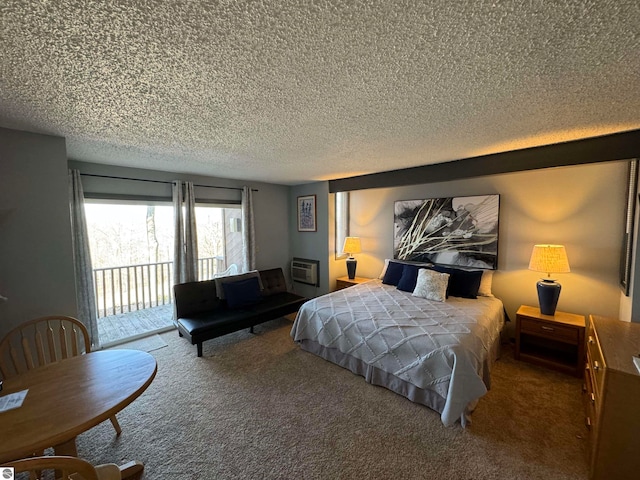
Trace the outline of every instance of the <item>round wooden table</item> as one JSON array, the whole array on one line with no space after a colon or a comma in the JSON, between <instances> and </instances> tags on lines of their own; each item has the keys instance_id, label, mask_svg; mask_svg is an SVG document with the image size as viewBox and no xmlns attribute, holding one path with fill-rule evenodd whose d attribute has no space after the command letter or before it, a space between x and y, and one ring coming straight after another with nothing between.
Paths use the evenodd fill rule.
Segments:
<instances>
[{"instance_id":1,"label":"round wooden table","mask_svg":"<svg viewBox=\"0 0 640 480\"><path fill-rule=\"evenodd\" d=\"M40 367L4 381L4 386L0 396L28 389L28 393L21 407L0 413L0 463L23 458L52 446L56 454L77 456L76 441L77 435L108 419L132 402L149 386L156 374L157 366L155 358L146 352L135 350L114 349L97 351L63 360L59 362Z\"/></svg>"}]
</instances>

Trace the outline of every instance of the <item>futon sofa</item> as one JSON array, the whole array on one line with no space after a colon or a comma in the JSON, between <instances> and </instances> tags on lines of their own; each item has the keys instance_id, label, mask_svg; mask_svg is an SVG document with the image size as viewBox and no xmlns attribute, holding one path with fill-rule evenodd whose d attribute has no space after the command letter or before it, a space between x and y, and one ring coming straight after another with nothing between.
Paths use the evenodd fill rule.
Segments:
<instances>
[{"instance_id":1,"label":"futon sofa","mask_svg":"<svg viewBox=\"0 0 640 480\"><path fill-rule=\"evenodd\" d=\"M197 346L197 356L202 357L202 342L246 328L250 328L252 333L255 325L296 312L307 298L288 291L286 282L282 268L271 269L249 272L244 274L222 277L211 280L191 282L174 285L177 327L180 336L188 339L192 344Z\"/></svg>"}]
</instances>

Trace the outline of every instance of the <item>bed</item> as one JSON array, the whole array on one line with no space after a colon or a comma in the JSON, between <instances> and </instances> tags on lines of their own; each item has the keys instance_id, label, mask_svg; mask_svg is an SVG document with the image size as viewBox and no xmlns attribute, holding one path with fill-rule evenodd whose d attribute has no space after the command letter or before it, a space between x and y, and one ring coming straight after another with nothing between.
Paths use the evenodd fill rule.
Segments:
<instances>
[{"instance_id":1,"label":"bed","mask_svg":"<svg viewBox=\"0 0 640 480\"><path fill-rule=\"evenodd\" d=\"M415 292L400 289L395 285L386 284L379 278L315 298L303 304L297 315L291 331L292 338L305 350L363 376L368 383L385 387L413 401L424 405L440 413L442 424L449 426L459 421L464 428L470 420L469 415L490 386L490 370L499 353L500 335L504 322L504 307L500 300L491 295L466 298L449 296L436 301L414 295Z\"/></svg>"}]
</instances>

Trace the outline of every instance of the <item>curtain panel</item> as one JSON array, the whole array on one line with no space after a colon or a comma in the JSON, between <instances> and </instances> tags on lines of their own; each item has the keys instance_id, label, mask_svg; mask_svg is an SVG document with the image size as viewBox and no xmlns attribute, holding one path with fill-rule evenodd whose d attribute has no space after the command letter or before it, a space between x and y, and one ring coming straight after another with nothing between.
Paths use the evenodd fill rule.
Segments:
<instances>
[{"instance_id":1,"label":"curtain panel","mask_svg":"<svg viewBox=\"0 0 640 480\"><path fill-rule=\"evenodd\" d=\"M197 238L195 216L195 200L194 187L192 182L184 182L184 190L182 181L173 181L172 185L174 220L174 262L173 283L176 284L194 281L198 281L197 261L198 257L197 246Z\"/></svg>"},{"instance_id":2,"label":"curtain panel","mask_svg":"<svg viewBox=\"0 0 640 480\"><path fill-rule=\"evenodd\" d=\"M93 274L84 204L84 195L79 170L69 170L69 198L72 233L72 243L75 275L78 318L87 328L90 338L92 351L100 348L97 321L95 293Z\"/></svg>"},{"instance_id":3,"label":"curtain panel","mask_svg":"<svg viewBox=\"0 0 640 480\"><path fill-rule=\"evenodd\" d=\"M245 272L256 269L255 226L253 203L253 193L251 188L245 185L242 190L242 222L243 244L243 271Z\"/></svg>"}]
</instances>

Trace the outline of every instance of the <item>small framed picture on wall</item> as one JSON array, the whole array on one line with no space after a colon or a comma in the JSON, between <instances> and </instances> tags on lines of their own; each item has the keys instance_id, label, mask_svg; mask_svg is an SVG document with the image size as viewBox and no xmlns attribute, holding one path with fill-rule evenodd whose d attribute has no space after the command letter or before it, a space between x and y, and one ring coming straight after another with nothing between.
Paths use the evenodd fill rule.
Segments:
<instances>
[{"instance_id":1,"label":"small framed picture on wall","mask_svg":"<svg viewBox=\"0 0 640 480\"><path fill-rule=\"evenodd\" d=\"M309 195L307 196L301 196L297 197L297 213L298 231L303 232L317 232L316 217L316 195Z\"/></svg>"}]
</instances>

